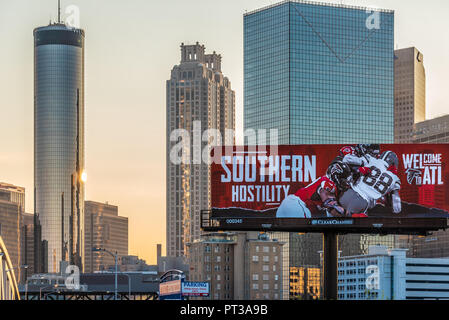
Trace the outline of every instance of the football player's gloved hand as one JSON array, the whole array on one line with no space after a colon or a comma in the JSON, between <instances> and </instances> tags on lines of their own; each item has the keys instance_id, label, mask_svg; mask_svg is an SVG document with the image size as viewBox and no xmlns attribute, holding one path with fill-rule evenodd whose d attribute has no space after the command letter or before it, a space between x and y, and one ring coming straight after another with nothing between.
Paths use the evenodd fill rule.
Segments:
<instances>
[{"instance_id":1,"label":"football player's gloved hand","mask_svg":"<svg viewBox=\"0 0 449 320\"><path fill-rule=\"evenodd\" d=\"M371 169L368 167L359 167L358 171L363 175L365 176L370 174L371 173Z\"/></svg>"},{"instance_id":2,"label":"football player's gloved hand","mask_svg":"<svg viewBox=\"0 0 449 320\"><path fill-rule=\"evenodd\" d=\"M325 208L332 210L335 210L338 214L342 215L346 215L346 210L338 204L338 201L334 198L327 198L329 199L325 200L323 204Z\"/></svg>"}]
</instances>

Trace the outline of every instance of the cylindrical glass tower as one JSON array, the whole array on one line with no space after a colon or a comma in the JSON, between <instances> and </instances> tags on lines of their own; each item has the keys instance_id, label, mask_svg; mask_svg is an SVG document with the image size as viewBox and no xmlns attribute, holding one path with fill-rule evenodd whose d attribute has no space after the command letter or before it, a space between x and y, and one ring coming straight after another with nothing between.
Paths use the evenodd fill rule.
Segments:
<instances>
[{"instance_id":1,"label":"cylindrical glass tower","mask_svg":"<svg viewBox=\"0 0 449 320\"><path fill-rule=\"evenodd\" d=\"M34 29L34 167L35 213L41 225L44 257L43 256L44 271L49 272L59 272L60 261L66 261L82 268L84 259L84 184L83 180L84 172L84 31L80 29L70 28L63 24L59 23Z\"/></svg>"}]
</instances>

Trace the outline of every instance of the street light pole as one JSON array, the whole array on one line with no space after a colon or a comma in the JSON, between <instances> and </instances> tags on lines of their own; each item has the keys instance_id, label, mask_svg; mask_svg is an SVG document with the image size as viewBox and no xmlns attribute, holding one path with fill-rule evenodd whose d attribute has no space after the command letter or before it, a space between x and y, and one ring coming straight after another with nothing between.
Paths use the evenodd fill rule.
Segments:
<instances>
[{"instance_id":1,"label":"street light pole","mask_svg":"<svg viewBox=\"0 0 449 320\"><path fill-rule=\"evenodd\" d=\"M118 271L118 254L116 250L115 254L103 248L97 248L93 247L92 250L94 252L98 252L102 251L107 253L114 257L115 261L115 300L118 300L118 283L117 279Z\"/></svg>"},{"instance_id":2,"label":"street light pole","mask_svg":"<svg viewBox=\"0 0 449 320\"><path fill-rule=\"evenodd\" d=\"M117 279L118 273L118 266L117 255L117 251L115 254L115 300L117 300L117 291L118 283Z\"/></svg>"}]
</instances>

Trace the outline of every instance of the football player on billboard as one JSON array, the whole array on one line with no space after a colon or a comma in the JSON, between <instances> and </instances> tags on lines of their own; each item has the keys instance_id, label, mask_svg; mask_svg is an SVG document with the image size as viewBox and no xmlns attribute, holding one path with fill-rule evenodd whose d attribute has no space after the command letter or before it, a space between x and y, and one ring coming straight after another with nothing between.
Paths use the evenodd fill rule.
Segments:
<instances>
[{"instance_id":1,"label":"football player on billboard","mask_svg":"<svg viewBox=\"0 0 449 320\"><path fill-rule=\"evenodd\" d=\"M339 202L349 214L362 214L375 207L379 200L386 198L391 205L392 211L397 214L401 212L401 200L399 194L401 183L397 175L397 169L399 162L397 155L391 151L385 151L378 159L375 153L367 153L362 157L355 155L346 155L342 162L354 167L358 167L362 174L340 198Z\"/></svg>"},{"instance_id":2,"label":"football player on billboard","mask_svg":"<svg viewBox=\"0 0 449 320\"><path fill-rule=\"evenodd\" d=\"M351 183L353 180L353 175L352 171L349 166L341 161L337 160L338 161L334 161L329 167L326 174L336 185L338 194L341 194L351 187Z\"/></svg>"},{"instance_id":3,"label":"football player on billboard","mask_svg":"<svg viewBox=\"0 0 449 320\"><path fill-rule=\"evenodd\" d=\"M350 163L344 163L343 160L346 156L350 155L354 157L365 157L366 154L377 158L380 151L380 146L377 144L360 144L355 146L345 146L340 149L337 157L332 161L327 170L326 174L330 179L336 183L340 195L350 188L350 183L359 179L360 175L365 175L369 173L369 168L361 167L358 164L354 165Z\"/></svg>"},{"instance_id":4,"label":"football player on billboard","mask_svg":"<svg viewBox=\"0 0 449 320\"><path fill-rule=\"evenodd\" d=\"M363 156L367 155L371 156L375 158L379 158L380 152L380 145L378 144L359 144L354 147L355 149L355 154L360 157L365 157Z\"/></svg>"},{"instance_id":5,"label":"football player on billboard","mask_svg":"<svg viewBox=\"0 0 449 320\"><path fill-rule=\"evenodd\" d=\"M344 208L338 204L336 197L337 192L337 186L331 179L326 176L322 176L307 186L298 190L297 192L286 197L278 208L276 214L276 218L311 218L314 216L319 215L321 211L325 211L328 217L342 217L346 215L346 212Z\"/></svg>"},{"instance_id":6,"label":"football player on billboard","mask_svg":"<svg viewBox=\"0 0 449 320\"><path fill-rule=\"evenodd\" d=\"M341 191L347 188L345 181L340 181L341 179L345 180L349 177L351 173L349 167L345 163L344 165L342 161L346 155L352 154L353 156L355 153L355 147L349 146L343 146L339 151L339 153L331 163L328 168L326 174L330 179L336 183L339 191ZM349 168L349 172L348 171Z\"/></svg>"}]
</instances>

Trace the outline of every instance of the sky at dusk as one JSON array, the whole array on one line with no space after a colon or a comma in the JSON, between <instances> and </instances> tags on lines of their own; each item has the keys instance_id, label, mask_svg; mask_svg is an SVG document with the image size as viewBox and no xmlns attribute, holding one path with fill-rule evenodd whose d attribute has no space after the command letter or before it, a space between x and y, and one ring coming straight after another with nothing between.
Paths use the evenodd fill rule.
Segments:
<instances>
[{"instance_id":1,"label":"sky at dusk","mask_svg":"<svg viewBox=\"0 0 449 320\"><path fill-rule=\"evenodd\" d=\"M129 217L129 254L138 255L150 264L156 263L156 244L162 243L165 252L165 223L166 100L165 83L169 78L172 67L180 62L180 43L191 44L198 42L205 45L207 54L214 51L222 55L222 71L230 80L236 93L236 113L237 131L243 127L243 13L277 2L262 0L164 0L61 0L63 16L66 5L77 5L80 10L80 25L86 31L85 54L85 110L86 166L87 178L85 199L118 205L120 215ZM33 29L57 18L57 0L0 0L0 181L26 187L26 211L33 213ZM427 119L448 113L449 41L449 18L449 0L354 0L327 2L395 9L395 48L416 47L423 53L427 79Z\"/></svg>"}]
</instances>

